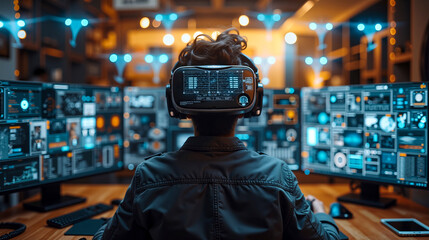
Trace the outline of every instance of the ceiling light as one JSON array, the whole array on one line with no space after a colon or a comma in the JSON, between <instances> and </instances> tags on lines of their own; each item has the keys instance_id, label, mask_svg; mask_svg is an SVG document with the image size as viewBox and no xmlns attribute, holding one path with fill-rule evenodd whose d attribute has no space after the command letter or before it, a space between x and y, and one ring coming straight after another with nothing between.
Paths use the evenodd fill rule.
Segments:
<instances>
[{"instance_id":1,"label":"ceiling light","mask_svg":"<svg viewBox=\"0 0 429 240\"><path fill-rule=\"evenodd\" d=\"M20 32L19 30L17 34L20 39L25 39L26 37L26 32L24 30L20 30Z\"/></svg>"},{"instance_id":2,"label":"ceiling light","mask_svg":"<svg viewBox=\"0 0 429 240\"><path fill-rule=\"evenodd\" d=\"M174 38L172 34L166 34L163 38L163 43L168 46L172 45L174 42Z\"/></svg>"},{"instance_id":3,"label":"ceiling light","mask_svg":"<svg viewBox=\"0 0 429 240\"><path fill-rule=\"evenodd\" d=\"M247 26L249 24L249 20L248 16L244 15L241 15L239 18L239 22L241 26Z\"/></svg>"},{"instance_id":4,"label":"ceiling light","mask_svg":"<svg viewBox=\"0 0 429 240\"><path fill-rule=\"evenodd\" d=\"M292 32L288 32L285 36L285 42L288 44L295 44L297 40L297 38L296 34Z\"/></svg>"},{"instance_id":5,"label":"ceiling light","mask_svg":"<svg viewBox=\"0 0 429 240\"><path fill-rule=\"evenodd\" d=\"M150 22L149 18L145 17L143 17L142 19L141 17L140 24L141 28L148 28L150 24Z\"/></svg>"},{"instance_id":6,"label":"ceiling light","mask_svg":"<svg viewBox=\"0 0 429 240\"><path fill-rule=\"evenodd\" d=\"M187 33L184 33L181 38L182 42L187 43L191 40L191 36Z\"/></svg>"}]
</instances>

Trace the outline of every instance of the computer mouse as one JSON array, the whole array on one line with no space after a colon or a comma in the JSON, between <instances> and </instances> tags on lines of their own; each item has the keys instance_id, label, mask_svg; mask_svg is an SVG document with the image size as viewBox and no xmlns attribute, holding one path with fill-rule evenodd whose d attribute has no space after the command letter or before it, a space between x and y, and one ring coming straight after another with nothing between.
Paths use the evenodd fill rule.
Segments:
<instances>
[{"instance_id":1,"label":"computer mouse","mask_svg":"<svg viewBox=\"0 0 429 240\"><path fill-rule=\"evenodd\" d=\"M329 213L331 217L341 219L349 219L353 217L353 214L344 206L338 202L335 202L330 205L330 211Z\"/></svg>"}]
</instances>

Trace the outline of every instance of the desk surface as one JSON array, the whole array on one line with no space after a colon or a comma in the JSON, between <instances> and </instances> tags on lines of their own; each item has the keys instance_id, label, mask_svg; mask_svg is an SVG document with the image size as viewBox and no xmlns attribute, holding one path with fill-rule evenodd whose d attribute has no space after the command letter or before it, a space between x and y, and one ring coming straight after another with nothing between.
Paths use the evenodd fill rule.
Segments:
<instances>
[{"instance_id":1,"label":"desk surface","mask_svg":"<svg viewBox=\"0 0 429 240\"><path fill-rule=\"evenodd\" d=\"M27 225L27 230L16 239L78 239L82 238L78 236L64 236L64 234L71 226L61 229L50 228L46 224L46 220L72 211L80 209L88 205L99 203L109 204L112 199L122 198L126 191L128 185L110 185L106 184L98 185L86 185L82 184L76 185L67 184L63 186L63 194L67 194L87 197L87 201L84 203L53 211L46 213L31 212L22 208L22 204L0 213L0 222L11 221L23 223ZM340 230L346 234L351 239L398 239L399 237L385 227L380 222L380 218L415 218L429 226L429 209L424 207L394 193L384 193L383 196L392 197L397 199L397 205L387 210L344 203L345 206L354 214L354 218L349 220L336 220ZM348 184L300 184L301 189L305 195L310 194L314 195L325 203L327 208L331 202L336 201L336 197L349 192ZM106 217L110 217L115 213L116 207L112 210L94 218ZM429 237L419 238L399 238L401 239L429 239ZM90 240L93 237L85 237ZM5 232L3 229L0 234Z\"/></svg>"}]
</instances>

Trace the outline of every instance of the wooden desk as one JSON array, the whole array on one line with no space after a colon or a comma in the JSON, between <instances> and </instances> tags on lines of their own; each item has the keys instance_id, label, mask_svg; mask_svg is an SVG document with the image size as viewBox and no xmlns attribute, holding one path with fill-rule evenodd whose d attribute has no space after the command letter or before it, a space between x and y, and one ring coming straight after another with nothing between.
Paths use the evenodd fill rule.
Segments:
<instances>
[{"instance_id":1,"label":"wooden desk","mask_svg":"<svg viewBox=\"0 0 429 240\"><path fill-rule=\"evenodd\" d=\"M80 209L85 206L100 203L109 204L112 199L123 197L127 189L127 185L110 184L94 185L69 185L67 184L63 186L63 193L74 195L87 197L87 202L46 213L31 212L24 209L19 205L4 212L0 213L0 222L9 221L13 221L23 223L27 225L27 230L16 239L78 239L82 238L78 236L64 236L64 233L72 226L62 229L57 229L46 226L46 220L72 211ZM422 206L402 197L398 196L393 193L384 193L383 196L393 197L397 199L397 205L387 210L379 209L357 205L344 203L345 206L354 214L354 218L349 220L336 220L340 230L352 239L364 240L365 239L399 239L399 237L385 227L380 222L380 218L389 218L410 217L415 218L429 226L429 209ZM324 202L328 211L329 203L336 201L336 197L349 192L348 184L301 184L300 187L304 194L312 194ZM112 210L96 217L110 217L115 213L116 207ZM429 238L420 238L400 238L401 239L416 239L420 240ZM86 237L88 240L92 237Z\"/></svg>"}]
</instances>

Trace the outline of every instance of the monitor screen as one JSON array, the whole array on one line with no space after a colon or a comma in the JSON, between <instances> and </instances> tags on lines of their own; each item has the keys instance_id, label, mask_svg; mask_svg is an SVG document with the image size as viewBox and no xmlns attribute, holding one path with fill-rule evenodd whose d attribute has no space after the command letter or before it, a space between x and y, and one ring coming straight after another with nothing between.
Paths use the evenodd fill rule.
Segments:
<instances>
[{"instance_id":1,"label":"monitor screen","mask_svg":"<svg viewBox=\"0 0 429 240\"><path fill-rule=\"evenodd\" d=\"M428 146L428 128L427 124L428 112L428 92L426 83L400 83L394 84L357 85L353 86L329 87L319 89L305 88L301 89L302 149L302 163L301 168L307 173L312 172L329 175L345 177L384 183L404 185L424 188L428 188Z\"/></svg>"},{"instance_id":2,"label":"monitor screen","mask_svg":"<svg viewBox=\"0 0 429 240\"><path fill-rule=\"evenodd\" d=\"M261 144L255 146L249 149L263 152L269 155L280 159L286 162L291 170L298 170L300 162L300 142L299 97L299 91L292 88L281 89L283 90L264 89L263 108L261 116L247 119L240 119L238 125L237 130L244 126L248 131L255 132L254 136L256 137L259 131L261 134Z\"/></svg>"},{"instance_id":3,"label":"monitor screen","mask_svg":"<svg viewBox=\"0 0 429 240\"><path fill-rule=\"evenodd\" d=\"M167 105L165 97L165 88L151 88L125 87L124 92L124 162L127 169L132 170L147 157L159 153L168 151L167 146L167 131L169 127L169 122L170 118L167 111Z\"/></svg>"},{"instance_id":4,"label":"monitor screen","mask_svg":"<svg viewBox=\"0 0 429 240\"><path fill-rule=\"evenodd\" d=\"M61 84L45 84L37 83L1 81L0 86L0 193L51 183L122 169L123 165L122 155L122 94L119 88L85 86Z\"/></svg>"}]
</instances>

